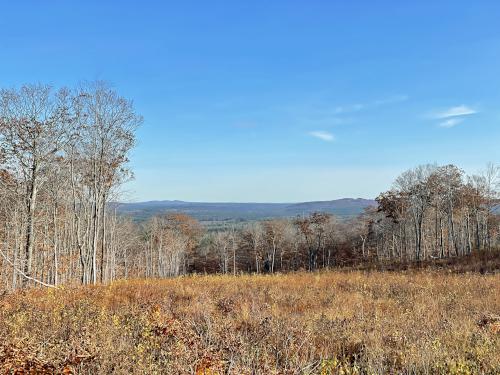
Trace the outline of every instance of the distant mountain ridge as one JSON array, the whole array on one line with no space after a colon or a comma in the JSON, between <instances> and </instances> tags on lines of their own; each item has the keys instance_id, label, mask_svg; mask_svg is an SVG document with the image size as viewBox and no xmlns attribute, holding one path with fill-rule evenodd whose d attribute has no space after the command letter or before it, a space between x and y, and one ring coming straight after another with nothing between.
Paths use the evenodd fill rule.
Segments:
<instances>
[{"instance_id":1,"label":"distant mountain ridge","mask_svg":"<svg viewBox=\"0 0 500 375\"><path fill-rule=\"evenodd\" d=\"M230 203L189 202L174 200L138 202L134 203L115 203L119 213L133 217L137 221L142 221L156 215L170 213L185 213L203 222L218 221L245 221L292 217L309 214L313 212L323 212L333 214L342 217L352 217L361 213L368 207L376 206L376 201L362 198L344 198L328 201L321 201L294 203Z\"/></svg>"}]
</instances>

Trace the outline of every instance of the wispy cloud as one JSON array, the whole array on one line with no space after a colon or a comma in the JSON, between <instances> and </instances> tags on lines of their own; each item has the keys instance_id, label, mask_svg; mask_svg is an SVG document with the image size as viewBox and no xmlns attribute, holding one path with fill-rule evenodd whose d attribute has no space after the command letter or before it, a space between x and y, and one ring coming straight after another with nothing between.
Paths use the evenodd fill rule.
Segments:
<instances>
[{"instance_id":1,"label":"wispy cloud","mask_svg":"<svg viewBox=\"0 0 500 375\"><path fill-rule=\"evenodd\" d=\"M384 97L377 100L371 101L373 102L359 103L350 105L342 106L338 106L334 108L333 113L337 115L362 111L365 110L378 108L378 107L407 101L410 97L407 95L394 95L392 96Z\"/></svg>"},{"instance_id":2,"label":"wispy cloud","mask_svg":"<svg viewBox=\"0 0 500 375\"><path fill-rule=\"evenodd\" d=\"M409 97L408 95L396 95L388 97L377 100L372 104L375 106L379 106L384 105L397 103L406 101L410 98Z\"/></svg>"},{"instance_id":3,"label":"wispy cloud","mask_svg":"<svg viewBox=\"0 0 500 375\"><path fill-rule=\"evenodd\" d=\"M462 105L451 107L445 110L440 111L435 113L431 115L432 119L441 120L437 125L442 128L452 128L461 123L464 122L465 118L471 115L477 114L479 111L476 109L463 104Z\"/></svg>"},{"instance_id":4,"label":"wispy cloud","mask_svg":"<svg viewBox=\"0 0 500 375\"><path fill-rule=\"evenodd\" d=\"M335 140L335 138L333 134L329 132L325 131L313 131L309 133L309 135L325 141L331 142Z\"/></svg>"},{"instance_id":5,"label":"wispy cloud","mask_svg":"<svg viewBox=\"0 0 500 375\"><path fill-rule=\"evenodd\" d=\"M445 120L440 123L439 124L440 127L447 128L451 128L463 122L464 120L463 118L453 117L455 118L450 118Z\"/></svg>"},{"instance_id":6,"label":"wispy cloud","mask_svg":"<svg viewBox=\"0 0 500 375\"><path fill-rule=\"evenodd\" d=\"M478 113L478 111L472 108L465 105L462 105L458 106L452 107L444 111L437 113L435 116L436 119L443 119L453 117L465 116L474 114Z\"/></svg>"},{"instance_id":7,"label":"wispy cloud","mask_svg":"<svg viewBox=\"0 0 500 375\"><path fill-rule=\"evenodd\" d=\"M335 115L339 115L341 114L354 112L359 111L363 108L363 105L361 104L354 104L356 105L342 106L338 106L333 109L332 113Z\"/></svg>"}]
</instances>

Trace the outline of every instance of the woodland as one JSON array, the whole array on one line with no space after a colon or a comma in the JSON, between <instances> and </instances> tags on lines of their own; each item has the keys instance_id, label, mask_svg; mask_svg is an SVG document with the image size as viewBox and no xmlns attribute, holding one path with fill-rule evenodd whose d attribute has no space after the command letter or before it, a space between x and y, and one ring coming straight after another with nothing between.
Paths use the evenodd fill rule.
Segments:
<instances>
[{"instance_id":1,"label":"woodland","mask_svg":"<svg viewBox=\"0 0 500 375\"><path fill-rule=\"evenodd\" d=\"M388 190L377 197L377 207L367 209L359 216L347 219L319 212L310 215L248 222L238 226L230 225L214 230L207 230L197 220L182 213L159 215L141 224L117 212L115 201L119 201L121 187L133 176L127 161L136 141L136 130L143 120L135 111L132 101L122 97L104 82L89 82L74 88L55 89L46 85L26 85L16 89L2 89L0 96L0 286L9 290L30 286L56 287L62 285L107 283L119 279L142 278L163 278L195 273L237 274L242 273L273 273L303 270L308 271L374 262L415 262L439 260L495 251L500 243L499 193L500 166L491 162L481 173L468 175L456 165L422 165L403 172Z\"/></svg>"}]
</instances>

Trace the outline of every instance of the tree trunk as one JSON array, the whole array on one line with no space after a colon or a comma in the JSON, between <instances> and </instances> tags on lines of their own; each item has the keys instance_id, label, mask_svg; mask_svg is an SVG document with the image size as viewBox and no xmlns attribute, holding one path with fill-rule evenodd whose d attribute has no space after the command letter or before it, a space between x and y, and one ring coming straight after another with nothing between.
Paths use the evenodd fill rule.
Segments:
<instances>
[{"instance_id":1,"label":"tree trunk","mask_svg":"<svg viewBox=\"0 0 500 375\"><path fill-rule=\"evenodd\" d=\"M53 238L53 256L54 268L53 283L56 287L57 286L59 282L58 275L59 271L58 266L58 237L57 216L57 203L55 203L53 209L53 223L54 227Z\"/></svg>"},{"instance_id":2,"label":"tree trunk","mask_svg":"<svg viewBox=\"0 0 500 375\"><path fill-rule=\"evenodd\" d=\"M102 210L102 230L101 249L101 253L100 274L100 282L103 283L105 282L105 271L104 267L105 261L104 262L105 257L106 237L106 197L105 195L103 199Z\"/></svg>"},{"instance_id":3,"label":"tree trunk","mask_svg":"<svg viewBox=\"0 0 500 375\"><path fill-rule=\"evenodd\" d=\"M36 204L38 185L38 179L37 177L38 167L35 163L32 168L31 184L29 193L29 197L27 203L27 223L26 232L25 255L25 259L24 272L26 276L31 277L32 269L32 264L34 241L35 234L34 229L34 225ZM29 281L29 279L25 277L22 284L27 285Z\"/></svg>"}]
</instances>

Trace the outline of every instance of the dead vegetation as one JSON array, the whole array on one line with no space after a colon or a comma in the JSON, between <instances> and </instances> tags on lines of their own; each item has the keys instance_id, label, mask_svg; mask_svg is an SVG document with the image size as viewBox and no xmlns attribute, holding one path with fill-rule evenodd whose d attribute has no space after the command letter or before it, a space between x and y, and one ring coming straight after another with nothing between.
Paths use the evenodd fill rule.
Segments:
<instances>
[{"instance_id":1,"label":"dead vegetation","mask_svg":"<svg viewBox=\"0 0 500 375\"><path fill-rule=\"evenodd\" d=\"M500 249L495 249L491 251L474 252L470 254L458 257L453 257L438 259L431 259L417 262L413 261L376 260L369 260L350 266L345 266L344 269L370 271L368 270L387 271L427 270L444 270L455 273L469 273L492 274L500 272Z\"/></svg>"},{"instance_id":2,"label":"dead vegetation","mask_svg":"<svg viewBox=\"0 0 500 375\"><path fill-rule=\"evenodd\" d=\"M342 272L300 273L284 275L191 276L162 280L144 280L116 282L110 285L45 290L31 289L3 295L0 300L0 369L5 373L31 373L126 374L306 374L419 373L494 374L500 371L500 345L499 318L500 308L500 275L458 274L440 271L423 270L400 272Z\"/></svg>"}]
</instances>

